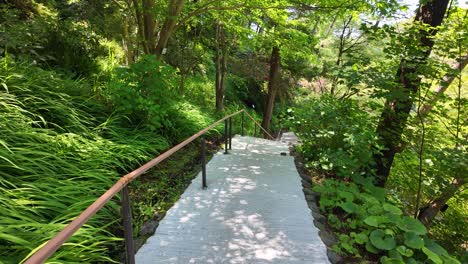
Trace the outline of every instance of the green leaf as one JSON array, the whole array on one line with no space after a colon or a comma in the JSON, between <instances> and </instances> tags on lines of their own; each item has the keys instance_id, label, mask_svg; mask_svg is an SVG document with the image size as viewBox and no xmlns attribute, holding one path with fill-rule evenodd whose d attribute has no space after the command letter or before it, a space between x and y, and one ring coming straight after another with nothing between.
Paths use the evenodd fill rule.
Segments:
<instances>
[{"instance_id":1,"label":"green leaf","mask_svg":"<svg viewBox=\"0 0 468 264\"><path fill-rule=\"evenodd\" d=\"M388 258L387 256L383 256L380 261L381 261L382 264L405 264L405 262L401 261L403 260L392 258Z\"/></svg>"},{"instance_id":2,"label":"green leaf","mask_svg":"<svg viewBox=\"0 0 468 264\"><path fill-rule=\"evenodd\" d=\"M434 252L440 256L449 256L448 252L442 247L433 240L428 238L425 238L424 241L425 247L429 249L433 252Z\"/></svg>"},{"instance_id":3,"label":"green leaf","mask_svg":"<svg viewBox=\"0 0 468 264\"><path fill-rule=\"evenodd\" d=\"M419 264L421 263L413 258L410 258L406 260L406 264Z\"/></svg>"},{"instance_id":4,"label":"green leaf","mask_svg":"<svg viewBox=\"0 0 468 264\"><path fill-rule=\"evenodd\" d=\"M376 247L375 248L369 240L368 243L367 241L365 247L367 251L374 254L378 254L379 252L379 251Z\"/></svg>"},{"instance_id":5,"label":"green leaf","mask_svg":"<svg viewBox=\"0 0 468 264\"><path fill-rule=\"evenodd\" d=\"M390 250L396 247L396 243L395 239L391 236L386 234L381 230L375 230L371 232L370 236L370 240L373 246L374 246L379 249L386 250Z\"/></svg>"},{"instance_id":6,"label":"green leaf","mask_svg":"<svg viewBox=\"0 0 468 264\"><path fill-rule=\"evenodd\" d=\"M441 259L437 254L433 252L429 249L425 247L423 247L422 250L430 260L437 264L441 264L443 263Z\"/></svg>"},{"instance_id":7,"label":"green leaf","mask_svg":"<svg viewBox=\"0 0 468 264\"><path fill-rule=\"evenodd\" d=\"M409 232L413 232L419 235L423 235L427 233L427 230L425 226L418 220L411 217L405 216L402 218L396 223L399 228L404 231Z\"/></svg>"},{"instance_id":8,"label":"green leaf","mask_svg":"<svg viewBox=\"0 0 468 264\"><path fill-rule=\"evenodd\" d=\"M388 212L392 214L398 215L402 215L402 211L397 207L388 203L386 203L383 205L383 209Z\"/></svg>"},{"instance_id":9,"label":"green leaf","mask_svg":"<svg viewBox=\"0 0 468 264\"><path fill-rule=\"evenodd\" d=\"M392 259L394 259L403 260L403 258L401 254L396 250L398 249L393 249L389 251L388 256Z\"/></svg>"},{"instance_id":10,"label":"green leaf","mask_svg":"<svg viewBox=\"0 0 468 264\"><path fill-rule=\"evenodd\" d=\"M389 219L387 217L383 216L370 216L365 219L364 218L364 223L370 226L374 227L378 227L382 224L388 223L389 221Z\"/></svg>"},{"instance_id":11,"label":"green leaf","mask_svg":"<svg viewBox=\"0 0 468 264\"><path fill-rule=\"evenodd\" d=\"M397 249L398 252L402 255L406 257L411 257L413 255L414 251L404 246L398 246Z\"/></svg>"},{"instance_id":12,"label":"green leaf","mask_svg":"<svg viewBox=\"0 0 468 264\"><path fill-rule=\"evenodd\" d=\"M414 232L405 232L404 235L405 240L404 243L406 245L409 247L416 249L421 249L424 245L424 240Z\"/></svg>"},{"instance_id":13,"label":"green leaf","mask_svg":"<svg viewBox=\"0 0 468 264\"><path fill-rule=\"evenodd\" d=\"M339 191L338 194L341 198L343 198L348 202L352 202L354 200L354 196L353 193L345 191Z\"/></svg>"},{"instance_id":14,"label":"green leaf","mask_svg":"<svg viewBox=\"0 0 468 264\"><path fill-rule=\"evenodd\" d=\"M367 235L364 233L358 233L360 234L356 234L354 240L355 238L355 240L357 244L361 244L361 245L365 243L369 240Z\"/></svg>"},{"instance_id":15,"label":"green leaf","mask_svg":"<svg viewBox=\"0 0 468 264\"><path fill-rule=\"evenodd\" d=\"M443 263L446 264L461 264L461 262L454 258L450 256L442 256Z\"/></svg>"},{"instance_id":16,"label":"green leaf","mask_svg":"<svg viewBox=\"0 0 468 264\"><path fill-rule=\"evenodd\" d=\"M388 218L390 223L394 223L395 224L400 220L401 216L399 215L388 213L384 215Z\"/></svg>"},{"instance_id":17,"label":"green leaf","mask_svg":"<svg viewBox=\"0 0 468 264\"><path fill-rule=\"evenodd\" d=\"M378 215L382 214L383 210L382 206L379 204L381 203L374 205L369 207L367 210L369 214L374 215Z\"/></svg>"},{"instance_id":18,"label":"green leaf","mask_svg":"<svg viewBox=\"0 0 468 264\"><path fill-rule=\"evenodd\" d=\"M12 235L5 233L0 233L0 238L3 240L12 242L12 243L21 245L25 246L30 244L30 242L25 240L20 237Z\"/></svg>"},{"instance_id":19,"label":"green leaf","mask_svg":"<svg viewBox=\"0 0 468 264\"><path fill-rule=\"evenodd\" d=\"M341 203L339 206L345 211L348 213L353 213L357 210L358 206L358 205L352 202L344 202L346 203Z\"/></svg>"}]
</instances>

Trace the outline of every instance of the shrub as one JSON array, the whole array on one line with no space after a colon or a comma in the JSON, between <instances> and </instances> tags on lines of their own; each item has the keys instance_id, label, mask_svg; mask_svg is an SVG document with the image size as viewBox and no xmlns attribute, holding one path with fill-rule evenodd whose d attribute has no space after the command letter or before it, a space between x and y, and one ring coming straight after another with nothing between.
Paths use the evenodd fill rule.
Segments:
<instances>
[{"instance_id":1,"label":"shrub","mask_svg":"<svg viewBox=\"0 0 468 264\"><path fill-rule=\"evenodd\" d=\"M154 56L143 56L140 61L133 64L128 68L119 68L108 86L108 96L116 111L127 116L129 121L132 126L143 124L153 131L159 131L173 126L172 119L169 115L169 110L174 103L176 96L175 92L176 84L176 71L171 67L163 63Z\"/></svg>"},{"instance_id":2,"label":"shrub","mask_svg":"<svg viewBox=\"0 0 468 264\"><path fill-rule=\"evenodd\" d=\"M288 113L287 123L297 135L301 138L303 142L299 149L305 158L307 167L313 167L322 169L329 172L333 172L337 175L344 178L350 178L356 175L361 175L372 173L373 163L373 154L380 149L377 145L372 120L367 113L360 109L356 102L349 100L339 100L330 96L325 96L320 98L311 98L299 103L297 107L292 110Z\"/></svg>"},{"instance_id":3,"label":"shrub","mask_svg":"<svg viewBox=\"0 0 468 264\"><path fill-rule=\"evenodd\" d=\"M123 68L117 69L117 71L108 85L107 96L115 111L120 115L126 116L128 121L127 126L135 127L142 126L167 137L171 139L171 142L176 143L188 137L214 122L209 112L204 111L199 107L182 98L178 92L177 81L177 73L175 69L159 60L154 56L143 56L140 61L133 64L128 68Z\"/></svg>"}]
</instances>

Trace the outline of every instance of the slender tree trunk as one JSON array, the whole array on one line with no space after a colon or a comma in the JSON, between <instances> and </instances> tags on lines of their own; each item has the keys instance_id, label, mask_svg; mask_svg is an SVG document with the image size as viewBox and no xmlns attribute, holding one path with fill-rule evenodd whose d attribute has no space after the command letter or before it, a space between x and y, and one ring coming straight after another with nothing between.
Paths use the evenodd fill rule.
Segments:
<instances>
[{"instance_id":1,"label":"slender tree trunk","mask_svg":"<svg viewBox=\"0 0 468 264\"><path fill-rule=\"evenodd\" d=\"M140 4L138 0L132 0L135 13L135 17L137 22L138 32L139 42L142 46L143 47L143 51L147 54L149 54L149 50L146 39L145 38L145 32L144 34L145 29L143 20L143 15Z\"/></svg>"},{"instance_id":2,"label":"slender tree trunk","mask_svg":"<svg viewBox=\"0 0 468 264\"><path fill-rule=\"evenodd\" d=\"M224 27L218 22L216 22L215 27L216 37L215 57L216 79L215 87L216 103L216 111L221 112L224 107L225 86L225 82L227 71L227 47L225 38L225 34Z\"/></svg>"},{"instance_id":3,"label":"slender tree trunk","mask_svg":"<svg viewBox=\"0 0 468 264\"><path fill-rule=\"evenodd\" d=\"M435 199L425 207L421 209L419 213L418 218L424 225L429 226L432 221L441 209L448 201L451 198L458 192L465 183L465 179L462 177L457 177L452 183L443 189L440 196Z\"/></svg>"},{"instance_id":4,"label":"slender tree trunk","mask_svg":"<svg viewBox=\"0 0 468 264\"><path fill-rule=\"evenodd\" d=\"M335 96L335 92L338 80L342 70L341 67L345 50L346 38L347 38L346 33L347 29L348 29L350 24L352 21L352 16L351 16L346 20L345 20L343 24L343 28L339 39L340 39L338 50L338 53L336 63L337 68L339 73L333 77L332 83L330 91L331 95Z\"/></svg>"},{"instance_id":5,"label":"slender tree trunk","mask_svg":"<svg viewBox=\"0 0 468 264\"><path fill-rule=\"evenodd\" d=\"M155 45L156 39L156 31L155 27L156 27L155 19L153 14L153 10L155 5L155 0L143 0L143 10L144 32L144 40L146 44L146 51L144 51L148 54L153 53Z\"/></svg>"},{"instance_id":6,"label":"slender tree trunk","mask_svg":"<svg viewBox=\"0 0 468 264\"><path fill-rule=\"evenodd\" d=\"M123 27L123 46L126 56L126 65L128 65L134 62L134 39L130 32L131 32L133 28L132 21L131 22L132 17L126 16L125 17L125 23Z\"/></svg>"},{"instance_id":7,"label":"slender tree trunk","mask_svg":"<svg viewBox=\"0 0 468 264\"><path fill-rule=\"evenodd\" d=\"M320 17L318 18L317 19L311 32L311 35L315 35L317 31L319 25L320 19Z\"/></svg>"},{"instance_id":8,"label":"slender tree trunk","mask_svg":"<svg viewBox=\"0 0 468 264\"><path fill-rule=\"evenodd\" d=\"M281 60L280 51L279 47L275 46L272 50L270 61L270 68L268 88L268 95L267 95L265 107L263 115L262 126L266 131L269 131L275 102L276 96L279 86L278 84L280 75L280 68ZM265 137L268 135L264 135Z\"/></svg>"},{"instance_id":9,"label":"slender tree trunk","mask_svg":"<svg viewBox=\"0 0 468 264\"><path fill-rule=\"evenodd\" d=\"M328 38L328 37L332 31L333 28L338 17L338 13L336 13L333 19L333 20L330 25L328 29L326 34L326 38Z\"/></svg>"},{"instance_id":10,"label":"slender tree trunk","mask_svg":"<svg viewBox=\"0 0 468 264\"><path fill-rule=\"evenodd\" d=\"M457 76L457 74L449 73L443 78L443 79L439 86L434 90L435 96L428 101L430 102L428 102L421 107L420 114L422 116L426 116L432 109L437 100L437 97L445 92L450 85ZM465 54L464 56L459 59L458 63L456 63L452 69L454 71L456 70L460 72L465 68L468 63L468 54Z\"/></svg>"},{"instance_id":11,"label":"slender tree trunk","mask_svg":"<svg viewBox=\"0 0 468 264\"><path fill-rule=\"evenodd\" d=\"M215 53L215 95L216 103L215 101L216 106L216 110L217 112L221 112L223 108L223 91L221 91L221 56L219 50L216 50Z\"/></svg>"},{"instance_id":12,"label":"slender tree trunk","mask_svg":"<svg viewBox=\"0 0 468 264\"><path fill-rule=\"evenodd\" d=\"M376 184L379 186L384 186L388 177L394 158L401 141L402 132L406 125L409 114L414 101L413 96L418 90L421 81L421 77L416 77L419 66L424 65L431 52L434 42L432 38L437 32L436 27L441 25L448 5L448 0L436 0L428 1L420 7L416 15L415 21L430 26L430 30L421 30L418 37L419 43L418 49L420 54L412 58L404 58L401 62L397 74L398 85L392 94L398 94L387 98L377 129L377 133L384 148L382 152L375 155L374 157L376 164Z\"/></svg>"},{"instance_id":13,"label":"slender tree trunk","mask_svg":"<svg viewBox=\"0 0 468 264\"><path fill-rule=\"evenodd\" d=\"M156 54L158 56L162 55L173 32L185 3L185 0L171 0L169 6L168 10L168 14L161 30L159 34L159 39L157 45L152 53Z\"/></svg>"},{"instance_id":14,"label":"slender tree trunk","mask_svg":"<svg viewBox=\"0 0 468 264\"><path fill-rule=\"evenodd\" d=\"M223 46L221 54L221 70L219 87L220 91L219 93L221 102L221 110L222 110L224 106L225 88L226 79L227 71L227 53L226 48L223 44Z\"/></svg>"}]
</instances>

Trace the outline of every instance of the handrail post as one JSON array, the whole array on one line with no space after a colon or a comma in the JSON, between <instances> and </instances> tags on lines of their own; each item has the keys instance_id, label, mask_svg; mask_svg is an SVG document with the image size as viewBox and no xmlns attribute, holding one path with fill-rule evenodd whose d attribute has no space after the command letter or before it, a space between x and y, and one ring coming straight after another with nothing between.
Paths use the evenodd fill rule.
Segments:
<instances>
[{"instance_id":1,"label":"handrail post","mask_svg":"<svg viewBox=\"0 0 468 264\"><path fill-rule=\"evenodd\" d=\"M133 236L132 217L130 205L130 201L128 189L128 186L125 186L122 190L121 194L122 196L122 213L124 232L126 251L126 264L135 264L134 245Z\"/></svg>"},{"instance_id":2,"label":"handrail post","mask_svg":"<svg viewBox=\"0 0 468 264\"><path fill-rule=\"evenodd\" d=\"M224 133L225 141L225 145L224 143L225 150L224 154L228 154L228 120L226 120L228 119L224 120L225 128Z\"/></svg>"},{"instance_id":3,"label":"handrail post","mask_svg":"<svg viewBox=\"0 0 468 264\"><path fill-rule=\"evenodd\" d=\"M230 117L229 120L229 150L233 149L232 148L232 117Z\"/></svg>"},{"instance_id":4,"label":"handrail post","mask_svg":"<svg viewBox=\"0 0 468 264\"><path fill-rule=\"evenodd\" d=\"M254 122L254 137L257 137L257 126Z\"/></svg>"},{"instance_id":5,"label":"handrail post","mask_svg":"<svg viewBox=\"0 0 468 264\"><path fill-rule=\"evenodd\" d=\"M207 188L206 173L206 148L205 137L203 134L201 137L201 153L202 171L202 188L205 189Z\"/></svg>"},{"instance_id":6,"label":"handrail post","mask_svg":"<svg viewBox=\"0 0 468 264\"><path fill-rule=\"evenodd\" d=\"M242 136L246 135L244 133L244 117L245 113L243 112L242 111L241 118L241 136Z\"/></svg>"}]
</instances>

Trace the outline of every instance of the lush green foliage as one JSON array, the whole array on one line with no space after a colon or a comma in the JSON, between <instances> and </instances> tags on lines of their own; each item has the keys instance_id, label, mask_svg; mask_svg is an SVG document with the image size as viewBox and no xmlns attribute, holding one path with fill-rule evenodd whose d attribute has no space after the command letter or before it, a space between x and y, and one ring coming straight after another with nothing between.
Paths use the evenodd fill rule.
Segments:
<instances>
[{"instance_id":1,"label":"lush green foliage","mask_svg":"<svg viewBox=\"0 0 468 264\"><path fill-rule=\"evenodd\" d=\"M424 225L413 217L407 216L398 195L387 195L387 189L376 187L372 184L372 155L380 148L375 144L376 140L372 124L375 117L365 112L361 102L347 100L340 100L326 95L319 98L312 98L298 102L297 107L289 110L283 116L295 132L301 137L302 143L298 148L310 169L318 169L337 179L326 179L313 189L320 193L320 207L327 215L328 223L338 234L339 242L332 248L339 253L359 259L364 258L371 260L377 258L383 263L424 263L429 260L435 263L460 263L432 239Z\"/></svg>"},{"instance_id":2,"label":"lush green foliage","mask_svg":"<svg viewBox=\"0 0 468 264\"><path fill-rule=\"evenodd\" d=\"M177 78L175 69L171 67L152 56L143 56L141 60L133 64L128 68L120 68L109 83L107 91L109 99L117 113L126 116L129 122L128 126L136 126L143 125L155 132L165 135L169 138L173 138L173 142L175 143L193 134L215 121L203 115L199 109L191 104L180 99L177 94Z\"/></svg>"},{"instance_id":3,"label":"lush green foliage","mask_svg":"<svg viewBox=\"0 0 468 264\"><path fill-rule=\"evenodd\" d=\"M286 120L292 128L301 138L303 142L299 147L305 158L306 166L322 169L326 171L333 171L339 176L348 179L356 175L363 175L368 173L372 173L373 154L380 149L376 144L376 137L374 132L373 125L375 119L370 117L365 111L361 110L357 102L349 100L343 101L330 96L326 96L319 98L312 97L298 103L299 107L289 111L286 116Z\"/></svg>"},{"instance_id":4,"label":"lush green foliage","mask_svg":"<svg viewBox=\"0 0 468 264\"><path fill-rule=\"evenodd\" d=\"M417 35L423 32L436 32L424 25L401 20L392 22L404 8L395 1L373 0L346 2L341 1L239 0L218 1L108 0L97 1L7 0L0 3L0 201L5 209L0 214L0 250L7 253L0 261L17 263L58 231L122 174L164 149L186 138L225 114L246 108L257 118L269 107L268 98L275 88L274 108L276 113L285 112L282 117L264 115L267 124L272 120L273 131L289 125L302 139L301 152L309 168L318 169L334 180L326 180L317 190L323 193L320 206L329 214L329 222L341 235L335 250L345 254L392 263L411 260L431 262L450 261L448 254L428 238L436 239L451 252L466 256L467 225L462 221L467 218L466 191L467 136L466 115L466 75L452 66L466 55L468 35L468 13L454 3L434 38L435 45L428 59L419 59L426 49ZM364 177L373 177L375 168L375 154L385 150L377 144L376 127L382 109L381 100L394 100L402 96L395 70L406 63L417 66L411 79L421 79L416 90L408 99L415 103L405 128L385 191L372 186ZM117 219L117 205L112 202L75 235L50 261L57 262L109 262L117 258L112 250L120 244L119 224L108 219ZM163 213L177 198L191 176L170 164L135 184L134 203L136 228L156 212ZM447 211L431 218L426 230L406 215L416 215L436 201L449 206ZM438 93L430 91L449 76L457 76L447 92ZM191 146L179 162L189 167L196 158L196 147ZM279 77L270 76L274 49L279 51ZM427 103L435 106L428 116L418 116L417 112ZM215 101L222 98L225 108L214 114ZM223 129L221 125L210 133L214 141ZM234 133L240 133L240 115L234 122ZM253 123L246 122L247 135L255 133ZM294 98L298 101L295 109L286 111ZM220 84L216 77L224 77L224 87Z\"/></svg>"},{"instance_id":5,"label":"lush green foliage","mask_svg":"<svg viewBox=\"0 0 468 264\"><path fill-rule=\"evenodd\" d=\"M68 79L52 71L48 71L23 63L15 63L4 58L0 71L1 93L1 126L0 141L3 146L0 150L1 164L1 184L0 199L2 203L0 236L2 237L0 244L2 255L1 261L5 263L18 263L28 254L54 235L110 186L119 176L118 171L123 172L146 160L156 151L166 149L168 145L167 139L143 130L126 129L117 125L120 117L106 113L103 106L86 95L87 88L85 83ZM118 220L118 208L113 201L106 207L72 238L51 260L70 262L107 262L111 261L107 252L120 238L114 236L108 226L115 226Z\"/></svg>"},{"instance_id":6,"label":"lush green foliage","mask_svg":"<svg viewBox=\"0 0 468 264\"><path fill-rule=\"evenodd\" d=\"M210 124L215 119L201 110L202 108L179 99L170 100L173 93L167 90L165 94L152 94L152 99L141 95L153 92L149 87L158 75L141 78L130 69L119 69L111 78L109 83L103 83L106 89L113 90L105 100L99 101L89 96L92 87L83 80L73 80L51 70L44 70L27 62L16 62L10 58L3 58L0 70L1 97L0 154L0 200L2 204L0 236L0 247L2 252L9 252L0 258L1 263L18 263L59 231L87 207L119 178L120 174L135 168L142 162L149 160L152 156ZM49 261L63 263L114 262L116 257L111 250L120 248L121 239L119 228L120 224L119 208L113 200L75 234ZM162 213L176 200L186 183L187 177L174 178L161 172L150 185L155 192L148 192L134 204L136 230L157 211ZM161 101L170 111L165 116L172 123L155 127L155 121L138 113L153 111L152 106ZM147 64L159 62L144 60L134 66L146 68ZM236 120L234 130L240 133L240 120ZM246 122L247 132L253 133L253 125ZM128 104L129 101L139 103L138 108ZM231 112L240 108L233 106L225 111ZM187 155L191 160L197 159L197 155ZM128 76L117 82L117 76ZM137 188L149 185L136 183ZM219 135L216 129L211 135ZM124 101L120 95L128 96Z\"/></svg>"},{"instance_id":7,"label":"lush green foliage","mask_svg":"<svg viewBox=\"0 0 468 264\"><path fill-rule=\"evenodd\" d=\"M363 252L368 252L364 255L374 254L381 256L380 263L424 263L429 260L435 263L460 263L438 244L427 236L427 228L416 219L404 215L398 205L388 199L385 189L374 186L369 178L358 176L350 184L339 180L326 180L319 186L313 188L321 194L320 201L320 208L328 214L328 223L335 229L341 232L338 244L334 246L334 250L358 258L363 258Z\"/></svg>"}]
</instances>

